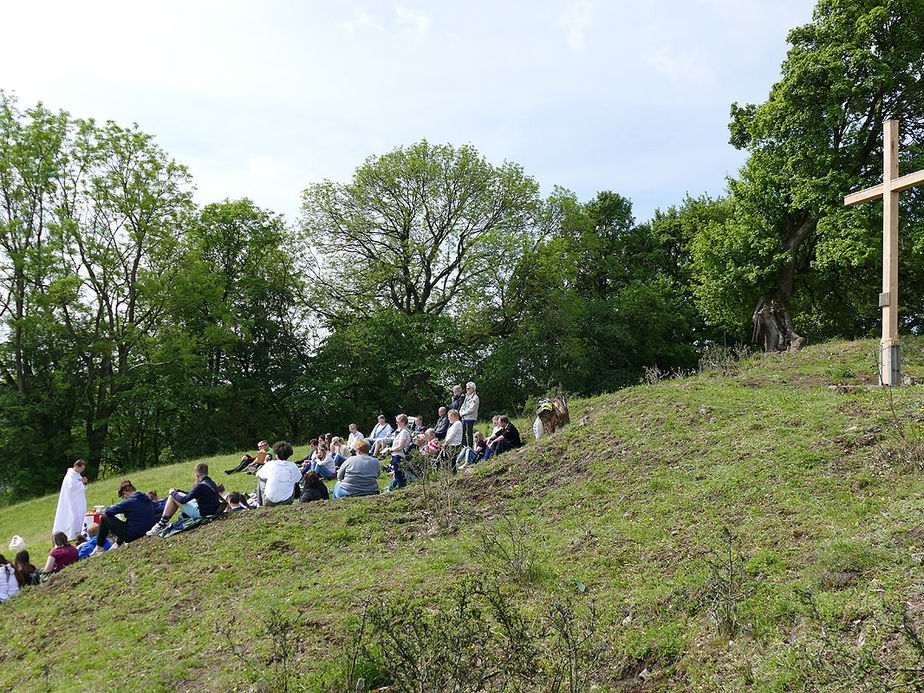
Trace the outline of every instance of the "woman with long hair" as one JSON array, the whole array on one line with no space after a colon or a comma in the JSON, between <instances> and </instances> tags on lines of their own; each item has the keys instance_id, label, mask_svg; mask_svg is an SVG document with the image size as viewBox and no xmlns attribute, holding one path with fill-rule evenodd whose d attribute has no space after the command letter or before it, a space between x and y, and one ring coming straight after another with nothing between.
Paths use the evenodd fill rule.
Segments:
<instances>
[{"instance_id":1,"label":"woman with long hair","mask_svg":"<svg viewBox=\"0 0 924 693\"><path fill-rule=\"evenodd\" d=\"M20 588L14 568L0 553L0 604L18 592Z\"/></svg>"}]
</instances>

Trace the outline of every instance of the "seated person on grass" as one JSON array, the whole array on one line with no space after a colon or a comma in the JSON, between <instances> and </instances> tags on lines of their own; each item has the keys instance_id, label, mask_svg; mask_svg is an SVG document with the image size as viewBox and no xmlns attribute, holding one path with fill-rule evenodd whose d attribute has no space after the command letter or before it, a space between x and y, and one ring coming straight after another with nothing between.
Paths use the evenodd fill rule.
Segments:
<instances>
[{"instance_id":1,"label":"seated person on grass","mask_svg":"<svg viewBox=\"0 0 924 693\"><path fill-rule=\"evenodd\" d=\"M228 505L228 512L236 512L249 509L250 508L246 505L245 496L241 493L237 491L231 491L228 495L227 499Z\"/></svg>"},{"instance_id":2,"label":"seated person on grass","mask_svg":"<svg viewBox=\"0 0 924 693\"><path fill-rule=\"evenodd\" d=\"M42 571L47 574L59 572L65 566L75 563L79 560L79 553L77 548L69 543L67 539L67 535L63 532L56 532L53 536L53 548Z\"/></svg>"},{"instance_id":3,"label":"seated person on grass","mask_svg":"<svg viewBox=\"0 0 924 693\"><path fill-rule=\"evenodd\" d=\"M356 455L350 457L341 465L337 475L338 479L333 490L334 499L349 496L375 495L379 493L378 479L382 470L379 460L369 455L369 443L365 440L360 440L356 446Z\"/></svg>"},{"instance_id":4,"label":"seated person on grass","mask_svg":"<svg viewBox=\"0 0 924 693\"><path fill-rule=\"evenodd\" d=\"M464 447L459 453L456 461L459 469L463 469L474 464L483 457L486 451L486 442L483 434L479 431L475 431L474 436L474 448Z\"/></svg>"},{"instance_id":5,"label":"seated person on grass","mask_svg":"<svg viewBox=\"0 0 924 693\"><path fill-rule=\"evenodd\" d=\"M435 459L439 452L440 448L440 442L437 436L435 429L431 428L426 430L426 441L421 450L422 455L431 459Z\"/></svg>"},{"instance_id":6,"label":"seated person on grass","mask_svg":"<svg viewBox=\"0 0 924 693\"><path fill-rule=\"evenodd\" d=\"M330 480L336 478L336 462L333 454L329 451L327 443L321 442L319 446L317 458L311 465L311 471L316 471L323 479Z\"/></svg>"},{"instance_id":7,"label":"seated person on grass","mask_svg":"<svg viewBox=\"0 0 924 693\"><path fill-rule=\"evenodd\" d=\"M329 500L330 496L329 492L320 475L315 471L310 470L302 477L303 491L299 499L299 503L306 503L321 500Z\"/></svg>"},{"instance_id":8,"label":"seated person on grass","mask_svg":"<svg viewBox=\"0 0 924 693\"><path fill-rule=\"evenodd\" d=\"M359 432L355 423L351 423L349 426L349 434L344 455L349 456L355 454L355 446L358 441L359 440L364 438L363 434Z\"/></svg>"},{"instance_id":9,"label":"seated person on grass","mask_svg":"<svg viewBox=\"0 0 924 693\"><path fill-rule=\"evenodd\" d=\"M370 443L372 454L376 456L380 454L380 447L383 451L392 442L393 438L394 429L388 424L384 415L380 414L377 419L377 423L373 429L369 438L365 439Z\"/></svg>"},{"instance_id":10,"label":"seated person on grass","mask_svg":"<svg viewBox=\"0 0 924 693\"><path fill-rule=\"evenodd\" d=\"M182 509L182 513L189 518L199 518L217 514L223 505L218 486L208 475L209 469L207 464L199 462L194 466L194 477L196 482L188 493L176 488L171 488L161 518L146 534L151 535L160 534L169 524L176 511Z\"/></svg>"},{"instance_id":11,"label":"seated person on grass","mask_svg":"<svg viewBox=\"0 0 924 693\"><path fill-rule=\"evenodd\" d=\"M119 503L106 509L102 514L99 524L98 536L106 538L111 534L115 536L117 545L121 545L127 542L131 542L143 536L155 523L154 505L149 496L136 490L131 481L127 480L120 482L118 494L123 500ZM95 556L102 554L105 549L98 545L90 555ZM125 520L118 518L120 514L124 516Z\"/></svg>"},{"instance_id":12,"label":"seated person on grass","mask_svg":"<svg viewBox=\"0 0 924 693\"><path fill-rule=\"evenodd\" d=\"M487 459L492 456L500 454L508 450L520 447L522 444L519 432L506 415L502 415L497 418L501 428L488 438L484 458Z\"/></svg>"},{"instance_id":13,"label":"seated person on grass","mask_svg":"<svg viewBox=\"0 0 924 693\"><path fill-rule=\"evenodd\" d=\"M31 585L33 581L33 577L36 572L36 568L31 562L29 553L25 548L17 552L13 565L17 581L20 587Z\"/></svg>"},{"instance_id":14,"label":"seated person on grass","mask_svg":"<svg viewBox=\"0 0 924 693\"><path fill-rule=\"evenodd\" d=\"M14 566L0 553L0 604L19 592L21 586L17 578L17 574Z\"/></svg>"},{"instance_id":15,"label":"seated person on grass","mask_svg":"<svg viewBox=\"0 0 924 693\"><path fill-rule=\"evenodd\" d=\"M292 504L297 496L298 484L302 476L297 465L288 459L293 453L292 445L285 441L278 441L272 446L276 459L267 462L257 474L258 484L257 497L259 506L270 507L280 505Z\"/></svg>"},{"instance_id":16,"label":"seated person on grass","mask_svg":"<svg viewBox=\"0 0 924 693\"><path fill-rule=\"evenodd\" d=\"M99 526L97 523L91 523L87 528L87 532L88 540L81 545L78 551L80 561L81 560L88 558L97 546ZM104 538L103 551L110 549L111 544L108 538Z\"/></svg>"},{"instance_id":17,"label":"seated person on grass","mask_svg":"<svg viewBox=\"0 0 924 693\"><path fill-rule=\"evenodd\" d=\"M434 428L437 439L441 441L445 439L450 423L449 423L447 407L443 406L438 409L438 419Z\"/></svg>"}]
</instances>

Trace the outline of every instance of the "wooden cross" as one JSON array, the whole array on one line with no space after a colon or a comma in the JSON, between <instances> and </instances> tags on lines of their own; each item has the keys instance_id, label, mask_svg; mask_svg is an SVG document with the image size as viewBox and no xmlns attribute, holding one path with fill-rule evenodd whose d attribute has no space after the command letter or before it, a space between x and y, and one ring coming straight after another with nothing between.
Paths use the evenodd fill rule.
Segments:
<instances>
[{"instance_id":1,"label":"wooden cross","mask_svg":"<svg viewBox=\"0 0 924 693\"><path fill-rule=\"evenodd\" d=\"M879 352L879 377L880 385L896 386L901 384L900 343L898 333L898 240L899 218L899 193L924 183L924 170L899 177L898 138L899 122L890 118L884 122L883 183L879 185L845 196L844 205L851 206L881 198L883 202L883 270L882 291L879 296L879 305L882 310L882 334Z\"/></svg>"}]
</instances>

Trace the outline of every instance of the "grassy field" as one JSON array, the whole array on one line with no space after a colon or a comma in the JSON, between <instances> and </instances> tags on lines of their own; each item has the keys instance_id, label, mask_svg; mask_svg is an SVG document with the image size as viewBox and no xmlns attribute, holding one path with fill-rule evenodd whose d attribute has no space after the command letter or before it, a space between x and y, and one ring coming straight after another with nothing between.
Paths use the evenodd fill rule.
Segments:
<instances>
[{"instance_id":1,"label":"grassy field","mask_svg":"<svg viewBox=\"0 0 924 693\"><path fill-rule=\"evenodd\" d=\"M414 675L432 682L427 690L636 690L693 691L914 690L924 672L924 654L915 644L924 611L924 479L924 390L908 387L890 393L875 386L874 341L817 345L797 354L759 355L740 363L719 362L711 371L571 403L572 426L468 473L420 484L384 496L252 511L167 539L149 538L70 568L0 606L0 689L78 691L102 689L164 691L284 690L353 691L391 684L400 691ZM46 542L55 500L48 497L2 510L0 530ZM191 463L133 474L140 489L187 485ZM924 375L924 340L904 340L904 372ZM90 504L113 500L105 482L87 492ZM234 456L209 462L222 469Z\"/></svg>"}]
</instances>

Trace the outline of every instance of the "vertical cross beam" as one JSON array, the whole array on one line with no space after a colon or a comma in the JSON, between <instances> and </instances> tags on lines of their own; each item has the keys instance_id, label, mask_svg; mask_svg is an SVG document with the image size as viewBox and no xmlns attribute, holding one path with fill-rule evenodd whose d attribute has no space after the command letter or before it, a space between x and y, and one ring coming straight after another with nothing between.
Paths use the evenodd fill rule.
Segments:
<instances>
[{"instance_id":1,"label":"vertical cross beam","mask_svg":"<svg viewBox=\"0 0 924 693\"><path fill-rule=\"evenodd\" d=\"M883 164L884 172L882 188L883 210L883 264L882 293L880 297L880 305L882 309L882 334L879 352L879 377L881 385L897 386L901 384L900 346L898 334L898 241L899 219L899 191L893 188L893 181L899 177L898 140L898 121L891 119L885 121L883 128Z\"/></svg>"}]
</instances>

